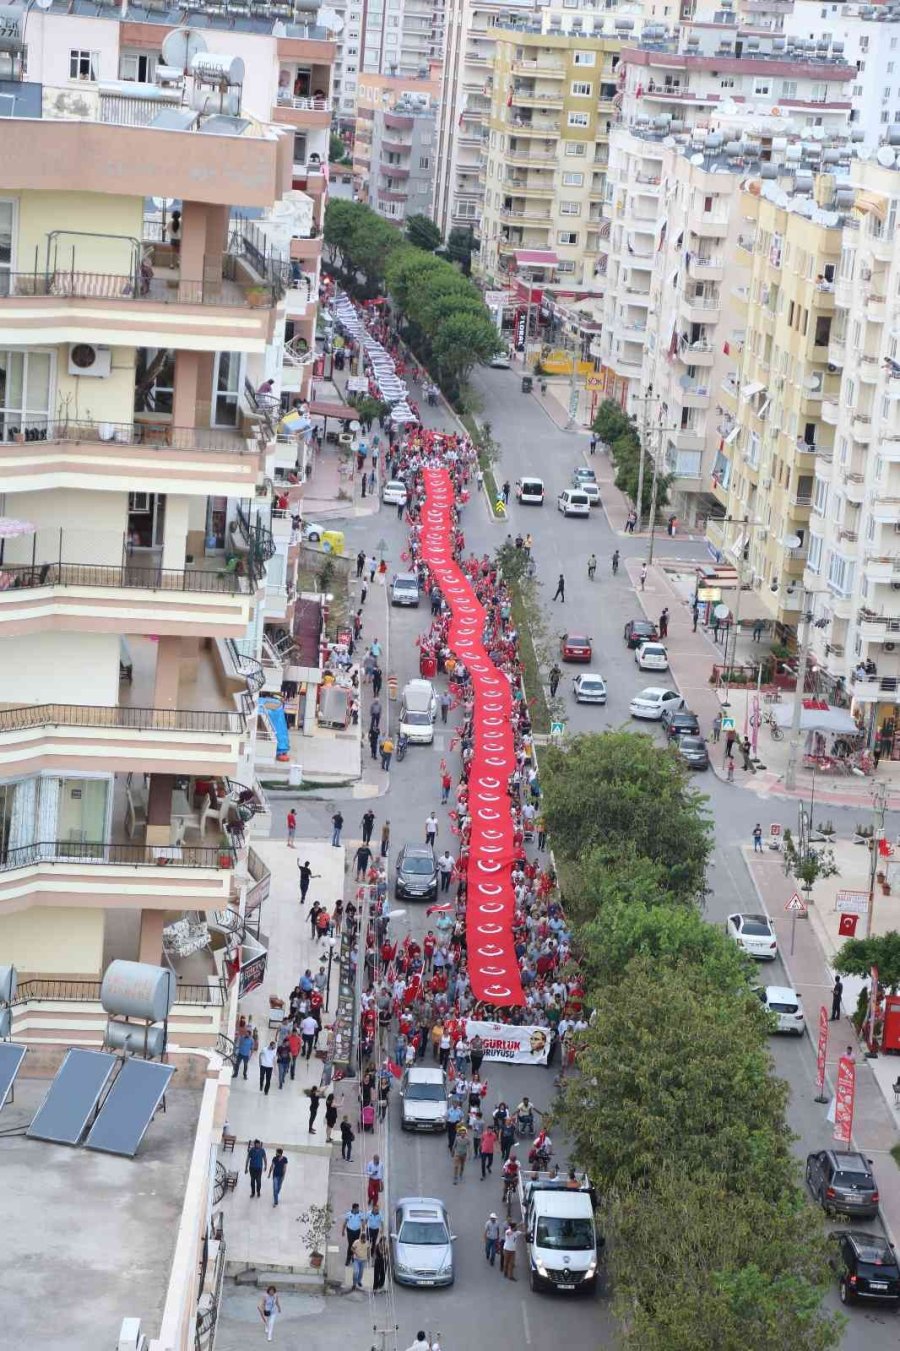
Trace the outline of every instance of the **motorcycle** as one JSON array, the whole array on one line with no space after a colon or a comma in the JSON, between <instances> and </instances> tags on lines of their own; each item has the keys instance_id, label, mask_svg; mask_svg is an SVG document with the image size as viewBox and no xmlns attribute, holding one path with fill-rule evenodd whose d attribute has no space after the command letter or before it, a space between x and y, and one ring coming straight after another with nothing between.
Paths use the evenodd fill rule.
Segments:
<instances>
[{"instance_id":1,"label":"motorcycle","mask_svg":"<svg viewBox=\"0 0 900 1351\"><path fill-rule=\"evenodd\" d=\"M404 759L409 743L409 739L407 735L401 733L398 737L396 751L396 757L398 762Z\"/></svg>"}]
</instances>

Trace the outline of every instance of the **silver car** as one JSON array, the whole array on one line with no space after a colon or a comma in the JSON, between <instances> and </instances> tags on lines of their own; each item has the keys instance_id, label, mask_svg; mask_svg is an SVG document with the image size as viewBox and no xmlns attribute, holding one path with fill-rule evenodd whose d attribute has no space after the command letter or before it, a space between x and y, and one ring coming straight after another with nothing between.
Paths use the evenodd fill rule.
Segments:
<instances>
[{"instance_id":1,"label":"silver car","mask_svg":"<svg viewBox=\"0 0 900 1351\"><path fill-rule=\"evenodd\" d=\"M394 1279L397 1283L414 1286L448 1286L453 1284L455 1275L453 1245L456 1236L451 1233L448 1210L440 1199L424 1197L404 1197L396 1203L390 1236Z\"/></svg>"}]
</instances>

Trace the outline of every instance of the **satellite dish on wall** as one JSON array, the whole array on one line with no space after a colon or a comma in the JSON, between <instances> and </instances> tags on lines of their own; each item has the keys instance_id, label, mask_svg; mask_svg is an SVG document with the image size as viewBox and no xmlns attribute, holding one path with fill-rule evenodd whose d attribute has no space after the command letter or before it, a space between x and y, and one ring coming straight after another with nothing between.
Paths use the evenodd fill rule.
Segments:
<instances>
[{"instance_id":1,"label":"satellite dish on wall","mask_svg":"<svg viewBox=\"0 0 900 1351\"><path fill-rule=\"evenodd\" d=\"M52 6L55 0L34 0L36 7L43 11L48 11Z\"/></svg>"},{"instance_id":2,"label":"satellite dish on wall","mask_svg":"<svg viewBox=\"0 0 900 1351\"><path fill-rule=\"evenodd\" d=\"M795 534L790 534L783 541L783 547L788 550L794 550L800 547L802 542L799 536Z\"/></svg>"},{"instance_id":3,"label":"satellite dish on wall","mask_svg":"<svg viewBox=\"0 0 900 1351\"><path fill-rule=\"evenodd\" d=\"M895 162L895 153L893 149L886 145L880 147L876 153L876 158L879 164L884 167L892 167Z\"/></svg>"},{"instance_id":4,"label":"satellite dish on wall","mask_svg":"<svg viewBox=\"0 0 900 1351\"><path fill-rule=\"evenodd\" d=\"M196 30L186 27L173 29L163 40L161 50L164 65L178 69L187 74L193 59L197 54L206 52L207 46L203 35Z\"/></svg>"}]
</instances>

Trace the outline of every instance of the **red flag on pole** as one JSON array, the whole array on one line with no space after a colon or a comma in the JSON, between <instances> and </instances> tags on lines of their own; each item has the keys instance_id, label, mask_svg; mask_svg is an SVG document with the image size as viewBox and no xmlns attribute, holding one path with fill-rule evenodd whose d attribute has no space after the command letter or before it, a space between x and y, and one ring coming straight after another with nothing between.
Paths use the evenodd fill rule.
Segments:
<instances>
[{"instance_id":1,"label":"red flag on pole","mask_svg":"<svg viewBox=\"0 0 900 1351\"><path fill-rule=\"evenodd\" d=\"M387 1060L386 1065L392 1076L398 1079L402 1078L403 1071L401 1067L391 1060Z\"/></svg>"},{"instance_id":2,"label":"red flag on pole","mask_svg":"<svg viewBox=\"0 0 900 1351\"><path fill-rule=\"evenodd\" d=\"M845 1055L840 1057L836 1093L834 1135L836 1141L849 1145L852 1139L852 1133L855 1097L855 1062L849 1057Z\"/></svg>"},{"instance_id":3,"label":"red flag on pole","mask_svg":"<svg viewBox=\"0 0 900 1351\"><path fill-rule=\"evenodd\" d=\"M856 914L845 913L840 916L839 927L839 935L845 937L853 937L856 931L858 918Z\"/></svg>"}]
</instances>

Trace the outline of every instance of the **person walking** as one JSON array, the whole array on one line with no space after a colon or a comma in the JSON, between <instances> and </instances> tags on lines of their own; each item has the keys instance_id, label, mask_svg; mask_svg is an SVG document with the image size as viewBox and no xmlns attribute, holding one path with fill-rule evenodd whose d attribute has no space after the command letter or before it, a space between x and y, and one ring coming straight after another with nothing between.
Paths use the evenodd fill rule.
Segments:
<instances>
[{"instance_id":1,"label":"person walking","mask_svg":"<svg viewBox=\"0 0 900 1351\"><path fill-rule=\"evenodd\" d=\"M425 822L425 843L429 846L434 847L439 826L438 820L433 810Z\"/></svg>"},{"instance_id":2,"label":"person walking","mask_svg":"<svg viewBox=\"0 0 900 1351\"><path fill-rule=\"evenodd\" d=\"M367 1164L365 1169L367 1180L367 1202L370 1207L377 1204L383 1189L384 1169L379 1156L376 1152Z\"/></svg>"},{"instance_id":3,"label":"person walking","mask_svg":"<svg viewBox=\"0 0 900 1351\"><path fill-rule=\"evenodd\" d=\"M722 714L719 710L714 717L712 724L712 741L715 743L719 743L722 725Z\"/></svg>"},{"instance_id":4,"label":"person walking","mask_svg":"<svg viewBox=\"0 0 900 1351\"><path fill-rule=\"evenodd\" d=\"M331 843L333 847L340 847L341 839L341 833L344 822L342 814L339 810L332 815L332 838Z\"/></svg>"},{"instance_id":5,"label":"person walking","mask_svg":"<svg viewBox=\"0 0 900 1351\"><path fill-rule=\"evenodd\" d=\"M753 625L752 634L752 641L759 644L765 627L763 620L757 619Z\"/></svg>"},{"instance_id":6,"label":"person walking","mask_svg":"<svg viewBox=\"0 0 900 1351\"><path fill-rule=\"evenodd\" d=\"M295 1025L291 1030L286 1040L290 1053L291 1058L290 1071L290 1077L292 1081L295 1079L296 1064L302 1048L302 1041Z\"/></svg>"},{"instance_id":7,"label":"person walking","mask_svg":"<svg viewBox=\"0 0 900 1351\"><path fill-rule=\"evenodd\" d=\"M364 607L368 592L368 584L364 577L361 583L359 600L360 598L360 610Z\"/></svg>"},{"instance_id":8,"label":"person walking","mask_svg":"<svg viewBox=\"0 0 900 1351\"><path fill-rule=\"evenodd\" d=\"M842 1013L842 1001L843 985L840 976L836 975L835 982L832 991L832 999L830 1021L836 1021L840 1020Z\"/></svg>"},{"instance_id":9,"label":"person walking","mask_svg":"<svg viewBox=\"0 0 900 1351\"><path fill-rule=\"evenodd\" d=\"M356 579L358 580L362 579L363 569L365 565L366 557L364 551L360 550L356 557Z\"/></svg>"},{"instance_id":10,"label":"person walking","mask_svg":"<svg viewBox=\"0 0 900 1351\"><path fill-rule=\"evenodd\" d=\"M390 821L388 820L383 824L381 834L381 840L380 853L382 858L386 858L389 852L390 840Z\"/></svg>"},{"instance_id":11,"label":"person walking","mask_svg":"<svg viewBox=\"0 0 900 1351\"><path fill-rule=\"evenodd\" d=\"M465 1125L461 1123L457 1129L452 1149L453 1167L453 1185L457 1185L463 1179L469 1148L469 1140L468 1131Z\"/></svg>"},{"instance_id":12,"label":"person walking","mask_svg":"<svg viewBox=\"0 0 900 1351\"><path fill-rule=\"evenodd\" d=\"M342 1160L348 1162L352 1161L352 1146L355 1139L355 1135L348 1117L345 1113L340 1122L341 1148Z\"/></svg>"},{"instance_id":13,"label":"person walking","mask_svg":"<svg viewBox=\"0 0 900 1351\"><path fill-rule=\"evenodd\" d=\"M504 506L508 506L511 489L510 481L506 480L502 486L502 498Z\"/></svg>"},{"instance_id":14,"label":"person walking","mask_svg":"<svg viewBox=\"0 0 900 1351\"><path fill-rule=\"evenodd\" d=\"M329 1093L326 1098L325 1111L325 1121L326 1131L325 1142L329 1144L333 1143L333 1130L337 1123L338 1115L338 1110L334 1099L335 1097L334 1093Z\"/></svg>"},{"instance_id":15,"label":"person walking","mask_svg":"<svg viewBox=\"0 0 900 1351\"><path fill-rule=\"evenodd\" d=\"M615 550L612 556L611 563L612 573L615 577L618 571L620 558L619 550Z\"/></svg>"},{"instance_id":16,"label":"person walking","mask_svg":"<svg viewBox=\"0 0 900 1351\"><path fill-rule=\"evenodd\" d=\"M668 634L669 614L668 607L665 607L661 613L658 626L661 640L665 640Z\"/></svg>"},{"instance_id":17,"label":"person walking","mask_svg":"<svg viewBox=\"0 0 900 1351\"><path fill-rule=\"evenodd\" d=\"M735 760L729 755L726 761L726 774L727 782L734 784Z\"/></svg>"},{"instance_id":18,"label":"person walking","mask_svg":"<svg viewBox=\"0 0 900 1351\"><path fill-rule=\"evenodd\" d=\"M699 601L695 598L691 605L692 615L692 631L696 633L699 619Z\"/></svg>"},{"instance_id":19,"label":"person walking","mask_svg":"<svg viewBox=\"0 0 900 1351\"><path fill-rule=\"evenodd\" d=\"M356 868L356 881L359 882L364 879L369 867L372 855L372 850L368 844L362 844L357 849L354 856Z\"/></svg>"},{"instance_id":20,"label":"person walking","mask_svg":"<svg viewBox=\"0 0 900 1351\"><path fill-rule=\"evenodd\" d=\"M559 599L563 604L565 601L565 582L564 573L559 573L556 590L552 598L553 602Z\"/></svg>"},{"instance_id":21,"label":"person walking","mask_svg":"<svg viewBox=\"0 0 900 1351\"><path fill-rule=\"evenodd\" d=\"M276 1151L269 1168L269 1175L272 1179L273 1189L273 1205L278 1207L279 1199L285 1178L288 1162L283 1150L280 1146Z\"/></svg>"},{"instance_id":22,"label":"person walking","mask_svg":"<svg viewBox=\"0 0 900 1351\"><path fill-rule=\"evenodd\" d=\"M372 684L374 697L380 696L380 692L383 680L383 673L381 667L376 664L372 671Z\"/></svg>"},{"instance_id":23,"label":"person walking","mask_svg":"<svg viewBox=\"0 0 900 1351\"><path fill-rule=\"evenodd\" d=\"M373 1250L379 1238L383 1221L383 1217L377 1201L371 1204L364 1218L364 1222L370 1246Z\"/></svg>"},{"instance_id":24,"label":"person walking","mask_svg":"<svg viewBox=\"0 0 900 1351\"><path fill-rule=\"evenodd\" d=\"M368 736L371 756L372 760L377 760L380 740L379 728L374 723L370 725Z\"/></svg>"},{"instance_id":25,"label":"person walking","mask_svg":"<svg viewBox=\"0 0 900 1351\"><path fill-rule=\"evenodd\" d=\"M261 1197L261 1187L262 1179L268 1163L266 1152L260 1140L255 1138L248 1147L245 1165L245 1173L250 1173L251 1199Z\"/></svg>"},{"instance_id":26,"label":"person walking","mask_svg":"<svg viewBox=\"0 0 900 1351\"><path fill-rule=\"evenodd\" d=\"M641 567L640 576L640 589L643 593L645 589L645 585L648 573L648 568L646 563L643 563Z\"/></svg>"},{"instance_id":27,"label":"person walking","mask_svg":"<svg viewBox=\"0 0 900 1351\"><path fill-rule=\"evenodd\" d=\"M535 821L535 828L537 835L537 844L539 852L544 852L546 845L546 822L543 813L539 813Z\"/></svg>"},{"instance_id":28,"label":"person walking","mask_svg":"<svg viewBox=\"0 0 900 1351\"><path fill-rule=\"evenodd\" d=\"M597 565L596 555L592 553L589 557L587 565L587 575L589 580L593 580L595 576Z\"/></svg>"},{"instance_id":29,"label":"person walking","mask_svg":"<svg viewBox=\"0 0 900 1351\"><path fill-rule=\"evenodd\" d=\"M354 1242L361 1236L362 1231L363 1219L358 1202L353 1202L349 1211L344 1214L341 1232L347 1238L347 1244L345 1266L350 1265L352 1258L352 1250Z\"/></svg>"},{"instance_id":30,"label":"person walking","mask_svg":"<svg viewBox=\"0 0 900 1351\"><path fill-rule=\"evenodd\" d=\"M286 1038L280 1044L277 1049L276 1056L276 1062L278 1073L278 1086L279 1090L283 1089L284 1083L290 1069L291 1063L290 1049Z\"/></svg>"},{"instance_id":31,"label":"person walking","mask_svg":"<svg viewBox=\"0 0 900 1351\"><path fill-rule=\"evenodd\" d=\"M365 1237L361 1234L355 1240L351 1247L351 1256L353 1271L352 1290L362 1290L363 1274L368 1257L369 1247Z\"/></svg>"},{"instance_id":32,"label":"person walking","mask_svg":"<svg viewBox=\"0 0 900 1351\"><path fill-rule=\"evenodd\" d=\"M374 697L370 706L370 727L374 727L376 730L380 730L380 726L382 709L380 699L376 697Z\"/></svg>"},{"instance_id":33,"label":"person walking","mask_svg":"<svg viewBox=\"0 0 900 1351\"><path fill-rule=\"evenodd\" d=\"M452 787L452 776L448 768L444 767L441 777L441 802L443 806L448 803L450 794Z\"/></svg>"},{"instance_id":34,"label":"person walking","mask_svg":"<svg viewBox=\"0 0 900 1351\"><path fill-rule=\"evenodd\" d=\"M394 748L394 743L388 734L382 740L380 745L381 759L381 766L383 771L389 771L392 756Z\"/></svg>"},{"instance_id":35,"label":"person walking","mask_svg":"<svg viewBox=\"0 0 900 1351\"><path fill-rule=\"evenodd\" d=\"M455 862L453 857L450 853L449 849L445 848L444 852L440 855L437 862L437 866L440 877L440 887L441 893L445 893L449 891Z\"/></svg>"},{"instance_id":36,"label":"person walking","mask_svg":"<svg viewBox=\"0 0 900 1351\"><path fill-rule=\"evenodd\" d=\"M514 1281L518 1279L515 1274L516 1254L520 1235L517 1224L511 1220L504 1231L502 1253L502 1273L504 1277Z\"/></svg>"},{"instance_id":37,"label":"person walking","mask_svg":"<svg viewBox=\"0 0 900 1351\"><path fill-rule=\"evenodd\" d=\"M248 1026L237 1036L232 1079L237 1078L239 1071L243 1066L243 1079L247 1080L249 1061L253 1051L253 1038Z\"/></svg>"},{"instance_id":38,"label":"person walking","mask_svg":"<svg viewBox=\"0 0 900 1351\"><path fill-rule=\"evenodd\" d=\"M315 1135L316 1131L316 1118L319 1114L319 1104L326 1094L320 1092L317 1084L313 1084L312 1087L307 1089L307 1093L309 1097L309 1125L308 1129L310 1135Z\"/></svg>"},{"instance_id":39,"label":"person walking","mask_svg":"<svg viewBox=\"0 0 900 1351\"><path fill-rule=\"evenodd\" d=\"M297 821L296 810L292 806L288 812L286 820L287 826L287 843L289 848L295 848L295 838Z\"/></svg>"},{"instance_id":40,"label":"person walking","mask_svg":"<svg viewBox=\"0 0 900 1351\"><path fill-rule=\"evenodd\" d=\"M496 1257L500 1240L500 1229L496 1214L491 1212L484 1228L485 1257L490 1266L495 1266Z\"/></svg>"},{"instance_id":41,"label":"person walking","mask_svg":"<svg viewBox=\"0 0 900 1351\"><path fill-rule=\"evenodd\" d=\"M259 1053L259 1089L267 1096L269 1092L273 1070L276 1060L276 1042L271 1040L267 1047L262 1048Z\"/></svg>"},{"instance_id":42,"label":"person walking","mask_svg":"<svg viewBox=\"0 0 900 1351\"><path fill-rule=\"evenodd\" d=\"M312 872L309 860L307 859L302 864L298 864L300 895L300 905L305 903L311 880L320 876Z\"/></svg>"},{"instance_id":43,"label":"person walking","mask_svg":"<svg viewBox=\"0 0 900 1351\"><path fill-rule=\"evenodd\" d=\"M549 672L549 686L551 698L555 697L561 677L562 672L558 664L554 663Z\"/></svg>"},{"instance_id":44,"label":"person walking","mask_svg":"<svg viewBox=\"0 0 900 1351\"><path fill-rule=\"evenodd\" d=\"M448 716L452 705L452 699L449 691L446 690L441 693L439 700L439 704L442 724L446 724L448 720Z\"/></svg>"},{"instance_id":45,"label":"person walking","mask_svg":"<svg viewBox=\"0 0 900 1351\"><path fill-rule=\"evenodd\" d=\"M743 769L745 772L751 769L751 761L752 749L749 737L746 735L741 743L741 751L743 759Z\"/></svg>"},{"instance_id":46,"label":"person walking","mask_svg":"<svg viewBox=\"0 0 900 1351\"><path fill-rule=\"evenodd\" d=\"M375 813L370 807L364 814L361 820L362 838L363 845L369 845L371 841L374 825Z\"/></svg>"},{"instance_id":47,"label":"person walking","mask_svg":"<svg viewBox=\"0 0 900 1351\"><path fill-rule=\"evenodd\" d=\"M268 1342L273 1340L274 1327L277 1316L282 1312L276 1286L269 1285L261 1299L258 1308Z\"/></svg>"},{"instance_id":48,"label":"person walking","mask_svg":"<svg viewBox=\"0 0 900 1351\"><path fill-rule=\"evenodd\" d=\"M493 1164L497 1141L496 1133L492 1125L487 1123L482 1133L480 1147L481 1177L483 1181L487 1173L492 1173Z\"/></svg>"},{"instance_id":49,"label":"person walking","mask_svg":"<svg viewBox=\"0 0 900 1351\"><path fill-rule=\"evenodd\" d=\"M760 823L756 823L753 829L752 836L754 852L763 853L762 840L762 828Z\"/></svg>"},{"instance_id":50,"label":"person walking","mask_svg":"<svg viewBox=\"0 0 900 1351\"><path fill-rule=\"evenodd\" d=\"M732 757L733 749L736 739L737 739L735 730L730 728L726 731L725 752L725 758L726 760Z\"/></svg>"},{"instance_id":51,"label":"person walking","mask_svg":"<svg viewBox=\"0 0 900 1351\"><path fill-rule=\"evenodd\" d=\"M446 1125L448 1140L448 1149L452 1155L458 1129L463 1119L463 1113L458 1101L453 1098L447 1112ZM441 1066L446 1069L446 1063L443 1048L441 1054ZM449 1046L446 1053L449 1061Z\"/></svg>"},{"instance_id":52,"label":"person walking","mask_svg":"<svg viewBox=\"0 0 900 1351\"><path fill-rule=\"evenodd\" d=\"M302 1044L302 1057L309 1061L312 1055L316 1036L319 1031L319 1025L312 1013L308 1012L301 1021L300 1028Z\"/></svg>"},{"instance_id":53,"label":"person walking","mask_svg":"<svg viewBox=\"0 0 900 1351\"><path fill-rule=\"evenodd\" d=\"M387 1253L387 1244L382 1232L373 1249L373 1293L378 1293L384 1288L386 1279Z\"/></svg>"},{"instance_id":54,"label":"person walking","mask_svg":"<svg viewBox=\"0 0 900 1351\"><path fill-rule=\"evenodd\" d=\"M589 443L589 451L591 456L595 455L598 439L597 433L592 431Z\"/></svg>"}]
</instances>

